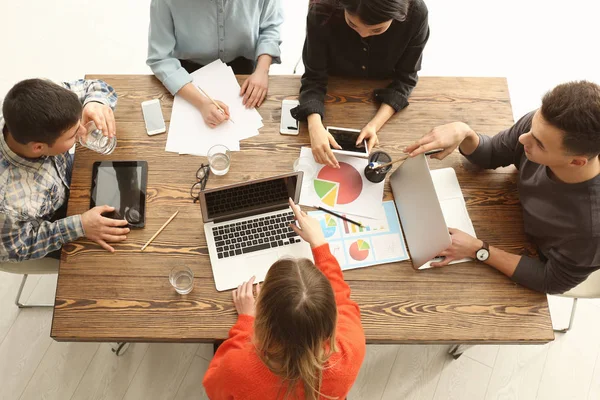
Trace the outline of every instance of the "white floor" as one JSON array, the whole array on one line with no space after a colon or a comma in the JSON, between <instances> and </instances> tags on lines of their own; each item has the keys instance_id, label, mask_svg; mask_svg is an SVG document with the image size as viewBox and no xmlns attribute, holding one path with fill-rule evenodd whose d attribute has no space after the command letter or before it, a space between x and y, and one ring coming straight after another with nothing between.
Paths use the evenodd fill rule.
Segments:
<instances>
[{"instance_id":1,"label":"white floor","mask_svg":"<svg viewBox=\"0 0 600 400\"><path fill-rule=\"evenodd\" d=\"M538 106L541 95L560 81L587 79L600 83L600 64L597 46L600 31L598 2L586 0L509 0L499 1L453 0L429 0L431 37L425 52L422 75L504 76L508 79L515 118ZM367 358L349 399L541 399L600 399L600 301L580 301L573 331L557 335L555 342L542 346L476 346L456 362L446 355L449 346L369 346ZM12 304L21 277L0 272L0 399L204 399L200 381L212 354L212 346L195 344L134 344L124 357L114 357L107 344L69 344L53 342L49 337L51 310L19 310ZM0 79L0 98L17 80L38 76L54 79L82 78L87 73L150 73L145 64L149 1L90 0L28 1L0 0L0 51L2 55ZM284 28L283 64L272 68L273 73L290 74L301 52L307 0L283 0L287 18ZM25 298L52 300L55 284L53 277L35 277L27 284ZM570 307L569 300L552 298L552 311L556 324L566 324Z\"/></svg>"}]
</instances>

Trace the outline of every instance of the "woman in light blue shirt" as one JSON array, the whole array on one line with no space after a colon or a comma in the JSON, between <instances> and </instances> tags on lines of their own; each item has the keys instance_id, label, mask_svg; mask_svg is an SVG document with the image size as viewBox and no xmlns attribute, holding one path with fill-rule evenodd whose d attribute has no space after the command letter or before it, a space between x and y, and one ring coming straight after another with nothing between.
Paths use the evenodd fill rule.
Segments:
<instances>
[{"instance_id":1,"label":"woman in light blue shirt","mask_svg":"<svg viewBox=\"0 0 600 400\"><path fill-rule=\"evenodd\" d=\"M151 5L148 54L147 63L158 78L173 95L178 94L192 104L201 112L206 123L213 128L229 118L228 108L224 103L217 101L225 111L224 115L191 84L192 80L190 73L197 69L218 59L230 65L236 74L251 74L242 86L240 94L244 96L243 103L248 107L260 106L266 96L268 88L268 74L271 63L280 63L280 26L283 21L280 0L152 0Z\"/></svg>"}]
</instances>

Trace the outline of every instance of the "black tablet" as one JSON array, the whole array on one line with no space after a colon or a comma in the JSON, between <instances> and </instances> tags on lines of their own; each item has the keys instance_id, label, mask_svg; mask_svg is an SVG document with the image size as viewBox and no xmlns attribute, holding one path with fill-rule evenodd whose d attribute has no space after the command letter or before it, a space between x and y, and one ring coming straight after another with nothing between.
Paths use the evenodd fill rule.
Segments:
<instances>
[{"instance_id":1,"label":"black tablet","mask_svg":"<svg viewBox=\"0 0 600 400\"><path fill-rule=\"evenodd\" d=\"M108 205L115 208L114 212L103 214L107 217L117 219L127 219L131 228L142 228L145 224L145 211L147 179L147 161L101 161L93 164L90 209L96 206Z\"/></svg>"}]
</instances>

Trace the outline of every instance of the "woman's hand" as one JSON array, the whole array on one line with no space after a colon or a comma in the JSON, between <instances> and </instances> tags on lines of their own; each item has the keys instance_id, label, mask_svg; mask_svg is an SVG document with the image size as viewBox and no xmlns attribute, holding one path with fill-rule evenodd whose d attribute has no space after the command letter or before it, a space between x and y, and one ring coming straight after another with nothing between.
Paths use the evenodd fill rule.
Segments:
<instances>
[{"instance_id":1,"label":"woman's hand","mask_svg":"<svg viewBox=\"0 0 600 400\"><path fill-rule=\"evenodd\" d=\"M232 294L235 307L238 315L246 315L255 316L255 305L256 301L253 292L253 286L255 279L254 275L249 281L245 282L238 286L238 288L234 290ZM256 287L256 296L258 297L260 290L260 286L257 282Z\"/></svg>"},{"instance_id":2,"label":"woman's hand","mask_svg":"<svg viewBox=\"0 0 600 400\"><path fill-rule=\"evenodd\" d=\"M364 140L367 140L367 144L369 152L376 146L379 142L377 134L377 128L373 124L369 123L362 129L360 134L357 140L356 145L358 147L362 146Z\"/></svg>"},{"instance_id":3,"label":"woman's hand","mask_svg":"<svg viewBox=\"0 0 600 400\"><path fill-rule=\"evenodd\" d=\"M223 112L216 106L210 101L206 101L201 105L199 109L202 115L205 122L210 128L214 128L230 118L229 109L227 105L219 100L214 101L222 108Z\"/></svg>"},{"instance_id":4,"label":"woman's hand","mask_svg":"<svg viewBox=\"0 0 600 400\"><path fill-rule=\"evenodd\" d=\"M268 92L268 70L256 69L255 72L246 79L241 87L240 96L243 96L243 103L247 108L260 107L265 99Z\"/></svg>"},{"instance_id":5,"label":"woman's hand","mask_svg":"<svg viewBox=\"0 0 600 400\"><path fill-rule=\"evenodd\" d=\"M317 163L325 164L335 168L339 168L339 164L332 151L331 147L338 149L342 149L340 145L335 140L331 134L326 130L320 121L313 123L309 122L309 132L311 143L311 147L314 158Z\"/></svg>"},{"instance_id":6,"label":"woman's hand","mask_svg":"<svg viewBox=\"0 0 600 400\"><path fill-rule=\"evenodd\" d=\"M304 240L310 244L311 248L316 248L326 243L324 236L319 223L317 220L309 216L296 205L290 197L289 203L294 213L299 226L299 227L295 224L291 224L291 228Z\"/></svg>"}]
</instances>

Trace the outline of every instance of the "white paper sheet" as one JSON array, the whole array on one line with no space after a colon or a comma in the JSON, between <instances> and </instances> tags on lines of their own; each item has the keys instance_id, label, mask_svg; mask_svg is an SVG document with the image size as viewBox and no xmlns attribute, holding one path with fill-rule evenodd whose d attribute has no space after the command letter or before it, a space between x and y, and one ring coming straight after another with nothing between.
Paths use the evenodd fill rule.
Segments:
<instances>
[{"instance_id":1,"label":"white paper sheet","mask_svg":"<svg viewBox=\"0 0 600 400\"><path fill-rule=\"evenodd\" d=\"M240 87L231 68L218 60L190 74L194 84L200 87L215 100L219 100L228 105L231 117L234 122L227 121L215 128L210 128L204 121L201 114L195 107L179 96L175 96L166 147L166 151L184 154L206 155L209 148L217 144L223 144L233 151L239 150L239 141L259 134L258 130L263 126L260 114L254 109L246 109L239 94Z\"/></svg>"}]
</instances>

